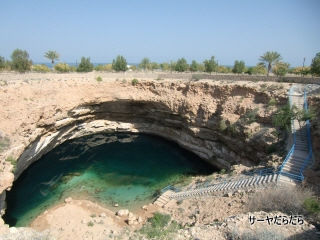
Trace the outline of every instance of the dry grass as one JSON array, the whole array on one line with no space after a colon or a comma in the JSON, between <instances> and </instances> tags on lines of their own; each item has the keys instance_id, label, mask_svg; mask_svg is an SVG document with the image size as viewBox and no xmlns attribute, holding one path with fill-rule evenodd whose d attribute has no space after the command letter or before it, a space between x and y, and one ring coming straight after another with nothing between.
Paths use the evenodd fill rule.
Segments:
<instances>
[{"instance_id":1,"label":"dry grass","mask_svg":"<svg viewBox=\"0 0 320 240\"><path fill-rule=\"evenodd\" d=\"M267 189L257 192L250 196L247 207L247 210L251 212L260 211L264 211L268 212L273 211L280 211L284 213L291 214L301 214L305 212L304 203L305 200L310 198L313 196L313 192L310 189L298 187L291 187L288 186L284 187L271 188Z\"/></svg>"}]
</instances>

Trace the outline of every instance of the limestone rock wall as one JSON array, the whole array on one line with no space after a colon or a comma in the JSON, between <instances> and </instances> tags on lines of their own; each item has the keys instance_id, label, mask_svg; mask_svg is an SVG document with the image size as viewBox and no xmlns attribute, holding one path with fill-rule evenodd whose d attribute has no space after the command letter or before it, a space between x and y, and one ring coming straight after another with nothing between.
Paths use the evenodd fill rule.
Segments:
<instances>
[{"instance_id":1,"label":"limestone rock wall","mask_svg":"<svg viewBox=\"0 0 320 240\"><path fill-rule=\"evenodd\" d=\"M276 137L272 134L271 117L273 110L268 104L272 98L281 104L287 102L287 91L290 86L283 84L265 83L261 84L244 82L233 83L213 82L195 82L170 80L160 81L146 81L140 80L136 86L132 86L130 81L107 81L100 83L90 79L81 82L71 79L67 81L59 80L32 82L25 82L1 86L0 101L4 104L0 111L0 131L10 138L10 147L0 154L1 166L0 178L6 174L7 181L1 182L0 193L12 186L13 176L10 172L13 168L6 160L9 155L17 159L15 174L15 179L32 163L61 143L70 139L101 132L140 132L158 135L176 142L183 147L188 149L219 168L229 168L232 164L239 163L249 165L268 161L267 148L276 141ZM248 123L243 116L254 110L255 114L255 123ZM223 121L228 128L221 126Z\"/></svg>"}]
</instances>

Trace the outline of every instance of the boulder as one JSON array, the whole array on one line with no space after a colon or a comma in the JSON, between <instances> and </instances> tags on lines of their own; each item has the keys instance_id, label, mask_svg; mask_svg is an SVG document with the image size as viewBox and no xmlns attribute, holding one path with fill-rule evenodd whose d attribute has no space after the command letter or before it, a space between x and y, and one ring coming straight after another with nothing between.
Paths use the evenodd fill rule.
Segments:
<instances>
[{"instance_id":1,"label":"boulder","mask_svg":"<svg viewBox=\"0 0 320 240\"><path fill-rule=\"evenodd\" d=\"M116 215L121 217L124 216L128 216L129 214L129 210L127 209L122 209L118 211L117 211Z\"/></svg>"}]
</instances>

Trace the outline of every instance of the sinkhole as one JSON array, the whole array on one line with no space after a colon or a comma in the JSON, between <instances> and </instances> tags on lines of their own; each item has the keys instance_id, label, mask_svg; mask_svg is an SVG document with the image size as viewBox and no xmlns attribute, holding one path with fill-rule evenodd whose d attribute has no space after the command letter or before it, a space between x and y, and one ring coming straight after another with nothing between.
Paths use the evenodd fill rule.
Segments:
<instances>
[{"instance_id":1,"label":"sinkhole","mask_svg":"<svg viewBox=\"0 0 320 240\"><path fill-rule=\"evenodd\" d=\"M126 208L132 211L154 200L159 190L168 185L180 183L195 175L207 175L217 170L211 165L201 159L196 155L184 149L172 142L157 136L142 134L97 134L66 141L42 157L25 170L14 183L12 189L8 192L6 197L7 207L4 219L9 226L27 226L42 212L48 208L60 203L67 197L90 200L98 203L112 210L116 210L113 204L118 203L119 208Z\"/></svg>"}]
</instances>

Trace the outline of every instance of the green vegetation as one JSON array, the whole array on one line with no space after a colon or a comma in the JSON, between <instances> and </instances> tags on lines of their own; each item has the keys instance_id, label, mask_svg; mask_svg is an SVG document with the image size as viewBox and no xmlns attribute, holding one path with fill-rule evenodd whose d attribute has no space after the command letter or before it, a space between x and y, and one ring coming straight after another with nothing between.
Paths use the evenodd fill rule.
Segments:
<instances>
[{"instance_id":1,"label":"green vegetation","mask_svg":"<svg viewBox=\"0 0 320 240\"><path fill-rule=\"evenodd\" d=\"M306 198L303 203L304 208L309 212L309 213L314 214L320 213L320 204L319 200L318 200L314 197L309 197L311 198Z\"/></svg>"},{"instance_id":2,"label":"green vegetation","mask_svg":"<svg viewBox=\"0 0 320 240\"><path fill-rule=\"evenodd\" d=\"M150 58L143 58L139 65L139 68L144 70L148 70L152 69L151 63L149 59Z\"/></svg>"},{"instance_id":3,"label":"green vegetation","mask_svg":"<svg viewBox=\"0 0 320 240\"><path fill-rule=\"evenodd\" d=\"M299 123L299 124L301 128L301 122L308 121L306 120L311 120L311 121L315 119L316 117L316 113L313 108L309 108L307 112L305 109L295 109L294 115L295 119L297 119Z\"/></svg>"},{"instance_id":4,"label":"green vegetation","mask_svg":"<svg viewBox=\"0 0 320 240\"><path fill-rule=\"evenodd\" d=\"M291 119L292 121L295 117L295 111L296 107L290 107L289 103L288 105L287 103L286 105L277 110L277 111L274 115L272 121L274 126L279 129L281 130L285 130L290 131L291 127Z\"/></svg>"},{"instance_id":5,"label":"green vegetation","mask_svg":"<svg viewBox=\"0 0 320 240\"><path fill-rule=\"evenodd\" d=\"M216 71L217 70L218 64L215 60L215 58L213 55L210 60L205 60L204 63L205 72L211 73Z\"/></svg>"},{"instance_id":6,"label":"green vegetation","mask_svg":"<svg viewBox=\"0 0 320 240\"><path fill-rule=\"evenodd\" d=\"M4 57L0 56L0 70L4 69L6 65L6 62Z\"/></svg>"},{"instance_id":7,"label":"green vegetation","mask_svg":"<svg viewBox=\"0 0 320 240\"><path fill-rule=\"evenodd\" d=\"M193 60L190 66L190 70L191 72L195 72L199 71L199 64L194 60Z\"/></svg>"},{"instance_id":8,"label":"green vegetation","mask_svg":"<svg viewBox=\"0 0 320 240\"><path fill-rule=\"evenodd\" d=\"M217 72L220 73L231 73L232 71L232 69L228 67L222 66L218 66L217 68Z\"/></svg>"},{"instance_id":9,"label":"green vegetation","mask_svg":"<svg viewBox=\"0 0 320 240\"><path fill-rule=\"evenodd\" d=\"M219 130L222 132L226 130L228 127L225 120L223 119L221 120L220 121L219 126Z\"/></svg>"},{"instance_id":10,"label":"green vegetation","mask_svg":"<svg viewBox=\"0 0 320 240\"><path fill-rule=\"evenodd\" d=\"M259 74L263 75L267 74L267 71L264 64L262 63L257 64L255 67L249 67L246 72L247 73L250 75L259 75Z\"/></svg>"},{"instance_id":11,"label":"green vegetation","mask_svg":"<svg viewBox=\"0 0 320 240\"><path fill-rule=\"evenodd\" d=\"M320 76L320 53L319 51L313 59L312 58L311 68L310 70L313 75L315 75Z\"/></svg>"},{"instance_id":12,"label":"green vegetation","mask_svg":"<svg viewBox=\"0 0 320 240\"><path fill-rule=\"evenodd\" d=\"M90 220L87 224L87 226L92 227L94 226L94 223L91 221Z\"/></svg>"},{"instance_id":13,"label":"green vegetation","mask_svg":"<svg viewBox=\"0 0 320 240\"><path fill-rule=\"evenodd\" d=\"M59 60L59 54L55 51L50 51L46 52L44 56L50 60L51 60L51 62L53 65L55 61L58 60Z\"/></svg>"},{"instance_id":14,"label":"green vegetation","mask_svg":"<svg viewBox=\"0 0 320 240\"><path fill-rule=\"evenodd\" d=\"M175 71L182 72L184 72L188 70L189 66L186 60L187 59L182 58L180 59L178 59L175 66Z\"/></svg>"},{"instance_id":15,"label":"green vegetation","mask_svg":"<svg viewBox=\"0 0 320 240\"><path fill-rule=\"evenodd\" d=\"M131 83L134 87L135 86L139 83L138 79L132 79Z\"/></svg>"},{"instance_id":16,"label":"green vegetation","mask_svg":"<svg viewBox=\"0 0 320 240\"><path fill-rule=\"evenodd\" d=\"M172 238L174 233L175 233L181 228L179 224L178 223L174 221L170 222L171 218L170 215L163 214L159 213L155 213L153 217L148 219L148 221L139 231L140 234L144 235L149 239L155 239L160 240L173 239L175 238Z\"/></svg>"},{"instance_id":17,"label":"green vegetation","mask_svg":"<svg viewBox=\"0 0 320 240\"><path fill-rule=\"evenodd\" d=\"M271 106L276 106L277 105L277 101L273 98L271 98L268 103L269 108Z\"/></svg>"},{"instance_id":18,"label":"green vegetation","mask_svg":"<svg viewBox=\"0 0 320 240\"><path fill-rule=\"evenodd\" d=\"M54 68L55 70L61 73L64 73L73 71L72 67L70 66L66 63L59 63L55 65Z\"/></svg>"},{"instance_id":19,"label":"green vegetation","mask_svg":"<svg viewBox=\"0 0 320 240\"><path fill-rule=\"evenodd\" d=\"M166 62L160 64L160 69L164 71L169 71L170 69L170 64Z\"/></svg>"},{"instance_id":20,"label":"green vegetation","mask_svg":"<svg viewBox=\"0 0 320 240\"><path fill-rule=\"evenodd\" d=\"M245 62L244 61L240 61L236 60L234 64L234 66L232 70L233 73L239 73L237 74L241 73L244 73L246 69L245 64Z\"/></svg>"},{"instance_id":21,"label":"green vegetation","mask_svg":"<svg viewBox=\"0 0 320 240\"><path fill-rule=\"evenodd\" d=\"M275 75L280 76L285 76L287 73L289 68L289 64L284 62L280 62L276 63L272 71Z\"/></svg>"},{"instance_id":22,"label":"green vegetation","mask_svg":"<svg viewBox=\"0 0 320 240\"><path fill-rule=\"evenodd\" d=\"M281 60L281 55L279 53L275 52L269 52L269 51L264 54L264 55L260 57L260 61L265 64L265 65L267 68L267 75L269 76L270 71L272 70L273 66Z\"/></svg>"},{"instance_id":23,"label":"green vegetation","mask_svg":"<svg viewBox=\"0 0 320 240\"><path fill-rule=\"evenodd\" d=\"M243 119L245 123L250 124L256 121L256 117L259 109L257 108L256 108L252 110L248 110L242 117L242 119Z\"/></svg>"},{"instance_id":24,"label":"green vegetation","mask_svg":"<svg viewBox=\"0 0 320 240\"><path fill-rule=\"evenodd\" d=\"M117 56L117 58L113 60L112 65L112 69L116 71L126 71L127 69L127 63L126 59L122 56L118 55L120 56Z\"/></svg>"},{"instance_id":25,"label":"green vegetation","mask_svg":"<svg viewBox=\"0 0 320 240\"><path fill-rule=\"evenodd\" d=\"M93 69L96 71L112 71L112 64L100 65L102 64L98 65Z\"/></svg>"},{"instance_id":26,"label":"green vegetation","mask_svg":"<svg viewBox=\"0 0 320 240\"><path fill-rule=\"evenodd\" d=\"M96 77L96 81L99 82L101 82L103 80L101 76L97 76L99 77Z\"/></svg>"},{"instance_id":27,"label":"green vegetation","mask_svg":"<svg viewBox=\"0 0 320 240\"><path fill-rule=\"evenodd\" d=\"M50 72L51 70L50 68L43 64L39 65L32 65L32 71L43 73Z\"/></svg>"},{"instance_id":28,"label":"green vegetation","mask_svg":"<svg viewBox=\"0 0 320 240\"><path fill-rule=\"evenodd\" d=\"M83 57L82 56L81 61L77 68L77 72L89 72L93 71L93 65L90 61L90 58L87 58Z\"/></svg>"},{"instance_id":29,"label":"green vegetation","mask_svg":"<svg viewBox=\"0 0 320 240\"><path fill-rule=\"evenodd\" d=\"M11 64L11 69L19 72L23 72L30 71L32 65L32 61L29 59L29 55L27 51L19 49L15 49L17 50L14 50L11 56L12 61Z\"/></svg>"},{"instance_id":30,"label":"green vegetation","mask_svg":"<svg viewBox=\"0 0 320 240\"><path fill-rule=\"evenodd\" d=\"M300 66L298 67L297 67L289 69L289 71L288 72L293 74L300 75L307 75L311 73L311 67L304 67Z\"/></svg>"}]
</instances>

